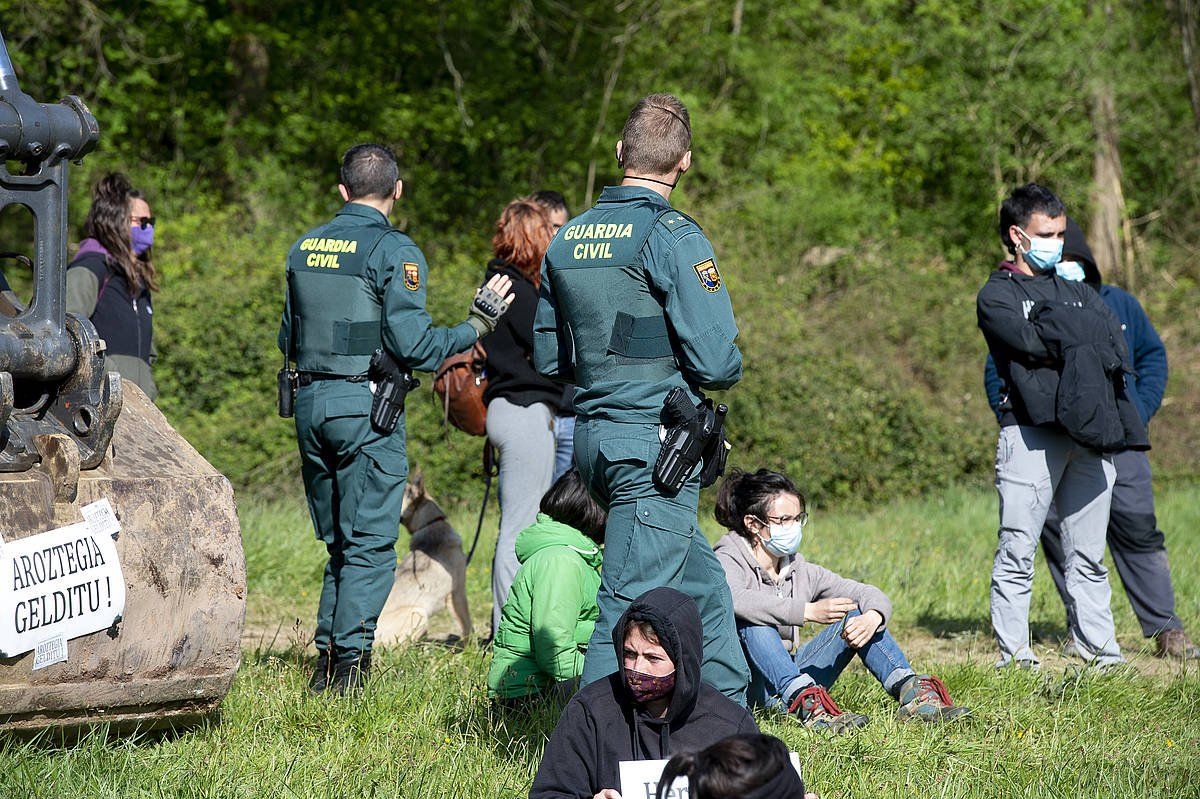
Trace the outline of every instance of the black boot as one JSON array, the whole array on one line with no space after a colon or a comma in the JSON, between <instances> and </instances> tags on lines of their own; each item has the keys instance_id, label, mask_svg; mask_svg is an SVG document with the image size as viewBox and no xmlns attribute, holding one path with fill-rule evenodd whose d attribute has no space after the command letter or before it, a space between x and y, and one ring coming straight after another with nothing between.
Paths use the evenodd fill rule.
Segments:
<instances>
[{"instance_id":1,"label":"black boot","mask_svg":"<svg viewBox=\"0 0 1200 799\"><path fill-rule=\"evenodd\" d=\"M324 691L329 687L331 667L331 659L327 652L319 652L315 663L313 672L308 683L308 689L316 694Z\"/></svg>"},{"instance_id":2,"label":"black boot","mask_svg":"<svg viewBox=\"0 0 1200 799\"><path fill-rule=\"evenodd\" d=\"M355 694L361 691L369 678L371 666L371 653L367 652L339 658L334 662L328 688L337 695Z\"/></svg>"}]
</instances>

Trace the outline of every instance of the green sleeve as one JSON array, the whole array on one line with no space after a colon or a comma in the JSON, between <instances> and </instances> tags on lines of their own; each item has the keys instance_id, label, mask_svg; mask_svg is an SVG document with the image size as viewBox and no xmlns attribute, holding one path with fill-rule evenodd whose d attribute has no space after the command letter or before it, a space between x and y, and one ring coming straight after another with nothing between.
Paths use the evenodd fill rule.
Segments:
<instances>
[{"instance_id":1,"label":"green sleeve","mask_svg":"<svg viewBox=\"0 0 1200 799\"><path fill-rule=\"evenodd\" d=\"M428 270L425 257L418 247L401 234L390 234L373 252L376 285L383 302L383 342L386 349L409 369L432 371L449 355L464 351L473 345L477 337L474 328L465 321L453 327L435 327L425 308ZM412 280L413 264L417 275L416 281Z\"/></svg>"},{"instance_id":2,"label":"green sleeve","mask_svg":"<svg viewBox=\"0 0 1200 799\"><path fill-rule=\"evenodd\" d=\"M718 277L714 288L710 279L707 286L704 277L718 273L716 256L709 242L696 225L689 223L679 230L663 231L659 222L644 249L650 280L664 299L665 315L680 345L680 369L688 381L708 390L728 389L742 377L742 358L735 341L738 333L728 292L723 279Z\"/></svg>"},{"instance_id":3,"label":"green sleeve","mask_svg":"<svg viewBox=\"0 0 1200 799\"><path fill-rule=\"evenodd\" d=\"M94 312L98 300L99 282L95 275L86 267L76 267L67 269L66 276L66 312L75 314L86 319L91 317Z\"/></svg>"},{"instance_id":4,"label":"green sleeve","mask_svg":"<svg viewBox=\"0 0 1200 799\"><path fill-rule=\"evenodd\" d=\"M533 587L530 605L530 625L533 654L540 671L550 675L557 681L573 679L582 673L583 655L575 639L575 631L584 597L583 563L577 554L566 547L555 546L536 553L523 567L530 570L529 583Z\"/></svg>"},{"instance_id":5,"label":"green sleeve","mask_svg":"<svg viewBox=\"0 0 1200 799\"><path fill-rule=\"evenodd\" d=\"M533 326L533 363L536 370L544 377L568 381L573 380L572 352L568 332L563 328L558 312L556 299L544 258L542 267L540 295Z\"/></svg>"}]
</instances>

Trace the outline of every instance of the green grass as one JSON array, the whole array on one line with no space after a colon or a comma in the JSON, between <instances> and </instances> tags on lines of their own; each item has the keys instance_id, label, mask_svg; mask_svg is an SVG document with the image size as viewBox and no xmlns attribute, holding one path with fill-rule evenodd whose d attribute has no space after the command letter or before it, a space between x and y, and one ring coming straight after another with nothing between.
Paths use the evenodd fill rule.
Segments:
<instances>
[{"instance_id":1,"label":"green grass","mask_svg":"<svg viewBox=\"0 0 1200 799\"><path fill-rule=\"evenodd\" d=\"M987 590L995 520L994 498L981 491L956 490L859 514L821 512L806 529L804 551L812 560L886 589L897 608L892 628L917 668L942 675L957 700L975 709L974 718L949 729L896 723L893 704L857 664L838 682L833 694L843 706L873 716L867 729L836 739L811 735L785 720L764 716L761 725L799 751L810 787L825 797L1200 797L1200 668L1157 662L1146 653L1128 603L1116 584L1114 606L1120 639L1134 666L1127 672L1102 676L1082 672L1054 654L1064 630L1062 609L1044 573L1036 580L1032 619L1046 667L1038 674L990 669L994 654L987 623ZM312 622L323 555L301 507L248 503L241 509L250 587L247 653L218 723L169 737L115 738L99 732L68 748L7 740L0 752L0 787L13 797L509 797L525 795L556 713L543 707L531 715L508 716L491 709L483 690L488 655L471 643L464 650L428 643L383 653L368 696L361 701L327 700L305 694L306 656L300 646ZM1200 487L1176 486L1160 494L1159 519L1168 536L1180 614L1188 628L1200 632ZM468 575L473 615L480 630L487 625L490 542L486 535ZM473 528L473 516L464 512L453 519L465 537ZM449 620L438 619L434 632L450 632Z\"/></svg>"}]
</instances>

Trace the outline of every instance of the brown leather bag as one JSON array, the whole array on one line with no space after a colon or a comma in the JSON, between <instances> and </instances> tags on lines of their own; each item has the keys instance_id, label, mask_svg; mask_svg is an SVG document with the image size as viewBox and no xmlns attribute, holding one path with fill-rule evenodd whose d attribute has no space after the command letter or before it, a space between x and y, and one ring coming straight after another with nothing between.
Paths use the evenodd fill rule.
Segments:
<instances>
[{"instance_id":1,"label":"brown leather bag","mask_svg":"<svg viewBox=\"0 0 1200 799\"><path fill-rule=\"evenodd\" d=\"M433 383L433 391L443 409L443 421L471 435L486 436L486 407L482 398L487 385L485 369L487 354L481 343L477 342L470 350L449 357L437 368Z\"/></svg>"}]
</instances>

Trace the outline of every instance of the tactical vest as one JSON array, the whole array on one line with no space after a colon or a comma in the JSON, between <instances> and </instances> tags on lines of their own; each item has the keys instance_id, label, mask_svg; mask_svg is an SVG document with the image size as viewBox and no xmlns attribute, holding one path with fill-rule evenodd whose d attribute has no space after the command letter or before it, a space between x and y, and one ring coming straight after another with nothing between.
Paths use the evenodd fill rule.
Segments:
<instances>
[{"instance_id":1,"label":"tactical vest","mask_svg":"<svg viewBox=\"0 0 1200 799\"><path fill-rule=\"evenodd\" d=\"M366 277L367 261L372 251L393 228L381 219L377 222L354 214L347 214L309 232L293 246L286 261L291 302L291 346L298 370L348 376L366 373L372 352L382 344L381 317L382 301Z\"/></svg>"},{"instance_id":2,"label":"tactical vest","mask_svg":"<svg viewBox=\"0 0 1200 799\"><path fill-rule=\"evenodd\" d=\"M559 311L571 330L575 354L574 373L576 386L585 390L598 383L614 381L660 382L678 375L678 367L663 307L652 291L640 254L659 217L674 210L649 202L634 201L612 206L596 206L572 220L553 241L546 256Z\"/></svg>"}]
</instances>

